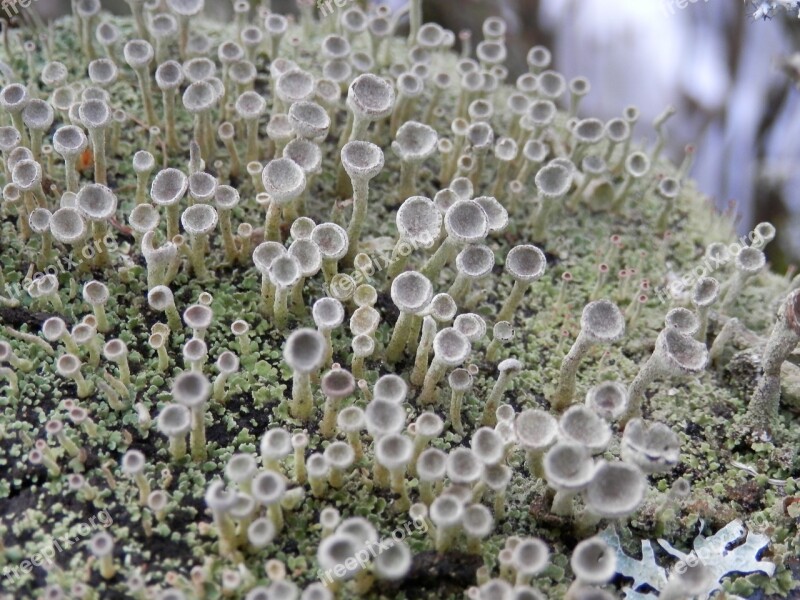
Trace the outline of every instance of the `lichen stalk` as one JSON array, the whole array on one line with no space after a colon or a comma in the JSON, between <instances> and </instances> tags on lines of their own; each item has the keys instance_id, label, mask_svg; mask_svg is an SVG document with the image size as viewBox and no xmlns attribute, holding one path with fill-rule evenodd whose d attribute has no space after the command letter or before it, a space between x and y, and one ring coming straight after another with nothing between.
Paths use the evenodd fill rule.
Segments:
<instances>
[{"instance_id":1,"label":"lichen stalk","mask_svg":"<svg viewBox=\"0 0 800 600\"><path fill-rule=\"evenodd\" d=\"M559 375L559 382L551 403L552 407L557 410L562 410L571 404L573 401L575 393L577 370L580 363L593 345L585 333L581 332L565 357L562 362Z\"/></svg>"}]
</instances>

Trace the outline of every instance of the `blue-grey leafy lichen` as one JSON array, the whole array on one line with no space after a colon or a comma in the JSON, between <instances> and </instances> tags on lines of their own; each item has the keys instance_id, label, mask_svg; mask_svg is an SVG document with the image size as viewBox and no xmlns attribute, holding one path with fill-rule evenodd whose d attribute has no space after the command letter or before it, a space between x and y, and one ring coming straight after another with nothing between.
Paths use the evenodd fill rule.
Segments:
<instances>
[{"instance_id":1,"label":"blue-grey leafy lichen","mask_svg":"<svg viewBox=\"0 0 800 600\"><path fill-rule=\"evenodd\" d=\"M586 78L565 81L543 46L530 49L529 71L513 81L505 67L505 23L493 17L457 57L454 33L422 21L421 0L411 2L408 36L388 9L299 2L299 20L237 1L234 23L213 23L202 16L203 0L130 0L133 18L111 17L96 0L75 0L72 16L44 27L19 1L15 28L3 21L0 104L3 193L0 209L0 469L0 595L5 598L510 598L701 597L719 587L718 597L784 598L796 593L800 498L797 491L800 392L798 282L770 273L762 251L776 233L768 222L737 239L731 214L718 214L687 177L692 151L678 168L661 156L672 108L652 124L639 122L635 106L608 122L582 117L578 104L591 88ZM679 561L654 550L652 539Z\"/></svg>"}]
</instances>

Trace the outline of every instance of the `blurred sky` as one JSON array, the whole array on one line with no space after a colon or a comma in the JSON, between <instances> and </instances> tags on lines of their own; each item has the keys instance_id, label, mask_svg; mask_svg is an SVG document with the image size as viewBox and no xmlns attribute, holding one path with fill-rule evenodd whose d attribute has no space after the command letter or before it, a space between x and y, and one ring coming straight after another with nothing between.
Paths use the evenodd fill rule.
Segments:
<instances>
[{"instance_id":1,"label":"blurred sky","mask_svg":"<svg viewBox=\"0 0 800 600\"><path fill-rule=\"evenodd\" d=\"M800 189L796 166L800 166L800 118L797 89L791 90L782 106L771 100L771 95L790 86L785 75L776 65L779 57L793 51L780 19L754 22L731 0L699 0L680 9L670 0L544 0L540 12L540 24L554 33L553 51L560 70L568 76L584 74L595 84L584 105L586 112L605 118L617 115L627 103L637 104L642 113L642 124L647 125L669 103L679 110L669 125L672 152L676 159L686 142L697 145L696 161L692 173L701 188L721 206L734 199L743 218L741 228L751 227L759 213L757 193L759 178L767 173L788 178L782 186L785 200L796 215L800 209ZM763 136L764 118L775 120L770 132ZM649 127L639 128L639 134L650 135Z\"/></svg>"}]
</instances>

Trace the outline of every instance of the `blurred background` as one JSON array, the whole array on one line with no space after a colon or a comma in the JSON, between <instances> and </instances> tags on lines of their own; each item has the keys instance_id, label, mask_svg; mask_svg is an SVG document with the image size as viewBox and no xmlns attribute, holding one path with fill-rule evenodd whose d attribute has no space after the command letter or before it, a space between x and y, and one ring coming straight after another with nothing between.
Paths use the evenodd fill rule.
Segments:
<instances>
[{"instance_id":1,"label":"blurred background","mask_svg":"<svg viewBox=\"0 0 800 600\"><path fill-rule=\"evenodd\" d=\"M759 7L739 0L424 0L425 20L435 21L456 32L466 28L479 35L482 21L489 16L503 16L509 23L509 66L513 78L526 69L525 56L531 45L544 44L553 50L555 65L567 78L585 74L592 83L592 90L581 106L582 114L607 119L620 115L625 107L634 103L643 114L635 134L645 142L653 140L652 120L670 103L679 111L668 123L671 157L680 162L687 144L697 147L692 174L701 190L722 210L732 210L738 217L738 228L744 235L759 221L769 220L779 228L777 242L768 246L769 259L778 272L800 262L800 58L800 19L779 8L770 20L754 20L752 14ZM70 10L68 0L38 0L31 5L48 19ZM206 0L207 10L218 19L230 14L231 0ZM272 0L275 11L296 12L296 0ZM103 6L114 12L128 12L125 0L102 0ZM407 0L385 0L398 10Z\"/></svg>"}]
</instances>

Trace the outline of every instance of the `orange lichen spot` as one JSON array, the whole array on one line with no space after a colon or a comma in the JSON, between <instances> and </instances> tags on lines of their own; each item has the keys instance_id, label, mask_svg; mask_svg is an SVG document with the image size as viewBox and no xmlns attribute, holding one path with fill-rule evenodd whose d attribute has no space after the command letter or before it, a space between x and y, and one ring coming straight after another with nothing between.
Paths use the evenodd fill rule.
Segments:
<instances>
[{"instance_id":1,"label":"orange lichen spot","mask_svg":"<svg viewBox=\"0 0 800 600\"><path fill-rule=\"evenodd\" d=\"M80 155L78 162L78 171L84 171L90 167L93 163L93 155L91 150L88 148Z\"/></svg>"}]
</instances>

